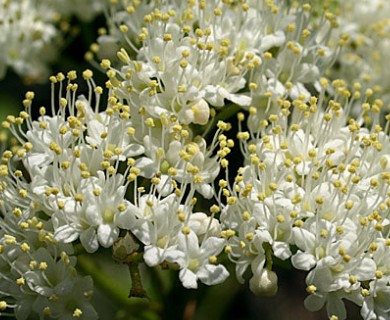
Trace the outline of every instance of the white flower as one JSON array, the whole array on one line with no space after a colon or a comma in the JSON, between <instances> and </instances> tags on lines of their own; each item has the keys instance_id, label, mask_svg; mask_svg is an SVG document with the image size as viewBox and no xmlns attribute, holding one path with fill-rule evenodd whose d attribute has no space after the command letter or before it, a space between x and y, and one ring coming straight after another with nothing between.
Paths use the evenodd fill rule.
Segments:
<instances>
[{"instance_id":1,"label":"white flower","mask_svg":"<svg viewBox=\"0 0 390 320\"><path fill-rule=\"evenodd\" d=\"M232 216L237 215L237 206L229 207L229 209L221 214L221 220L233 229L229 229L222 231L222 235L223 235L229 238L228 243L228 252L231 258L236 264L236 275L239 282L243 283L244 281L243 275L249 265L253 274L261 274L266 262L266 255L263 244L268 244L272 243L272 238L268 231L263 228L257 228L257 223L255 219L250 216L249 211L245 211L240 218L241 222L235 229L234 226L234 222L230 225L223 215ZM230 233L237 228L238 232Z\"/></svg>"},{"instance_id":2,"label":"white flower","mask_svg":"<svg viewBox=\"0 0 390 320\"><path fill-rule=\"evenodd\" d=\"M144 259L147 265L151 266L155 266L165 261L170 252L176 248L177 242L177 236L183 223L179 220L177 212L179 204L175 195L172 194L163 199L159 199L151 195L143 195L138 201L138 206L130 205L130 211L138 218L136 223L131 228L132 233L145 245L144 252Z\"/></svg>"},{"instance_id":3,"label":"white flower","mask_svg":"<svg viewBox=\"0 0 390 320\"><path fill-rule=\"evenodd\" d=\"M179 277L184 287L195 289L198 287L197 281L199 280L207 285L213 285L221 283L227 278L229 274L225 267L220 264L216 265L212 263L216 260L216 256L222 251L225 243L224 239L214 237L210 237L206 239L199 245L197 236L192 231L188 234L179 233L177 250L170 252L167 256L168 261L179 264L180 268Z\"/></svg>"},{"instance_id":4,"label":"white flower","mask_svg":"<svg viewBox=\"0 0 390 320\"><path fill-rule=\"evenodd\" d=\"M216 157L212 155L211 151L203 138L198 137L191 141L182 142L174 139L171 141L166 141L164 136L159 139L148 136L144 137L145 152L145 156L138 159L134 165L141 170L140 175L145 177L150 178L158 173L161 174L161 180L158 186L158 190L164 197L173 191L172 179L183 184L190 183L193 188L208 199L212 197L214 191L210 185L219 173L219 164ZM175 173L174 177L168 176L170 167L174 169Z\"/></svg>"},{"instance_id":5,"label":"white flower","mask_svg":"<svg viewBox=\"0 0 390 320\"><path fill-rule=\"evenodd\" d=\"M53 216L53 221L55 232L55 238L60 241L67 242L71 242L80 237L80 241L88 252L92 252L98 250L99 244L105 247L111 247L118 237L120 228L129 230L135 224L135 217L130 208L130 203L124 199L126 188L124 185L124 178L119 174L113 177L106 178L103 172L99 171L97 177L92 177L82 181L73 199L66 200L63 210L58 210Z\"/></svg>"},{"instance_id":6,"label":"white flower","mask_svg":"<svg viewBox=\"0 0 390 320\"><path fill-rule=\"evenodd\" d=\"M137 143L128 135L123 133L127 128L132 127L131 121L122 121L119 119L114 119L103 114L102 114L97 117L101 119L88 121L88 134L86 137L86 141L94 147L103 150L109 150L114 151L115 148L120 148L122 152L118 158L120 161L124 161L129 157L134 157L143 154L145 150L141 144Z\"/></svg>"}]
</instances>

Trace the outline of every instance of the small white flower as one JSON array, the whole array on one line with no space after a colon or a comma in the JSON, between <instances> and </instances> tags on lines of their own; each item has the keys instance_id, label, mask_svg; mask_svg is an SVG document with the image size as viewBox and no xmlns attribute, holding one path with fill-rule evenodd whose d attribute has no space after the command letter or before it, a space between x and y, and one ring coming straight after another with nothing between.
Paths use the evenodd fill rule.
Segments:
<instances>
[{"instance_id":1,"label":"small white flower","mask_svg":"<svg viewBox=\"0 0 390 320\"><path fill-rule=\"evenodd\" d=\"M111 247L119 234L119 228L130 230L135 222L135 217L130 208L130 203L124 199L126 189L124 185L123 176L119 175L110 178L106 178L103 172L99 171L98 176L83 180L75 197L83 197L79 200L71 200L67 201L63 210L58 210L53 217L56 239L65 242L72 242L80 236L81 242L88 252L92 252L98 249L99 244L105 247Z\"/></svg>"},{"instance_id":2,"label":"small white flower","mask_svg":"<svg viewBox=\"0 0 390 320\"><path fill-rule=\"evenodd\" d=\"M216 265L209 262L213 259L222 251L225 243L224 239L214 237L210 237L204 240L201 245L199 245L197 236L192 231L186 235L182 233L179 233L177 243L178 243L177 250L170 252L167 256L168 261L179 264L181 270L179 274L180 279L184 287L195 289L198 287L197 281L199 280L207 285L213 285L221 283L228 277L229 273L223 265L220 264Z\"/></svg>"},{"instance_id":3,"label":"small white flower","mask_svg":"<svg viewBox=\"0 0 390 320\"><path fill-rule=\"evenodd\" d=\"M176 196L172 194L163 199L158 199L152 195L145 195L140 198L137 207L130 204L130 209L138 218L136 223L131 228L132 233L145 245L144 252L144 259L147 265L151 266L155 266L165 261L170 252L176 248L177 242L177 236L183 223L178 218L177 212L179 205Z\"/></svg>"}]
</instances>

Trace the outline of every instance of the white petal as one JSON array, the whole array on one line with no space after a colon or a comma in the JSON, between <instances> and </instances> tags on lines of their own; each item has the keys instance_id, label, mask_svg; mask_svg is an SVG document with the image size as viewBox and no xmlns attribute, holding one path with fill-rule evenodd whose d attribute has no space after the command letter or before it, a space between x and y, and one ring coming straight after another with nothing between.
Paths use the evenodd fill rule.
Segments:
<instances>
[{"instance_id":1,"label":"white petal","mask_svg":"<svg viewBox=\"0 0 390 320\"><path fill-rule=\"evenodd\" d=\"M284 242L279 241L275 241L272 245L273 251L275 256L280 259L283 260L284 260L288 259L291 255L292 254L290 250L289 244Z\"/></svg>"},{"instance_id":2,"label":"white petal","mask_svg":"<svg viewBox=\"0 0 390 320\"><path fill-rule=\"evenodd\" d=\"M273 47L278 47L282 45L285 41L285 36L284 32L280 31L276 31L274 34L270 34L263 37L262 38L261 44L259 50L262 51L266 51Z\"/></svg>"},{"instance_id":3,"label":"white petal","mask_svg":"<svg viewBox=\"0 0 390 320\"><path fill-rule=\"evenodd\" d=\"M178 242L179 248L180 248L185 252L186 252L188 256L193 257L197 257L199 254L199 246L198 239L196 235L192 230L188 235L183 235L185 234L180 233L178 237Z\"/></svg>"},{"instance_id":4,"label":"white petal","mask_svg":"<svg viewBox=\"0 0 390 320\"><path fill-rule=\"evenodd\" d=\"M114 224L118 227L124 229L129 230L134 226L135 222L135 217L128 208L125 211L117 213L114 218Z\"/></svg>"},{"instance_id":5,"label":"white petal","mask_svg":"<svg viewBox=\"0 0 390 320\"><path fill-rule=\"evenodd\" d=\"M210 114L210 109L208 104L204 99L200 99L197 103L191 106L191 110L193 111L194 115L194 121L193 121L195 124L206 125L208 121Z\"/></svg>"},{"instance_id":6,"label":"white petal","mask_svg":"<svg viewBox=\"0 0 390 320\"><path fill-rule=\"evenodd\" d=\"M210 85L209 85L205 87L205 92L204 99L208 102L213 106L215 106L220 107L224 105L224 98L219 92L218 88L214 86Z\"/></svg>"},{"instance_id":7,"label":"white petal","mask_svg":"<svg viewBox=\"0 0 390 320\"><path fill-rule=\"evenodd\" d=\"M329 315L333 315L337 316L339 320L346 319L347 314L346 309L344 303L342 299L339 295L330 293L328 297L327 306L327 311Z\"/></svg>"},{"instance_id":8,"label":"white petal","mask_svg":"<svg viewBox=\"0 0 390 320\"><path fill-rule=\"evenodd\" d=\"M204 197L207 199L211 199L214 193L214 191L212 187L208 184L204 183L200 183L202 184L195 185L195 189Z\"/></svg>"},{"instance_id":9,"label":"white petal","mask_svg":"<svg viewBox=\"0 0 390 320\"><path fill-rule=\"evenodd\" d=\"M315 243L315 236L310 232L304 229L295 227L292 230L295 243L298 247L300 249L304 251L310 251L314 249Z\"/></svg>"},{"instance_id":10,"label":"white petal","mask_svg":"<svg viewBox=\"0 0 390 320\"><path fill-rule=\"evenodd\" d=\"M303 252L299 250L293 257L292 255L291 261L294 268L307 271L314 267L316 264L316 260L315 258L312 254Z\"/></svg>"},{"instance_id":11,"label":"white petal","mask_svg":"<svg viewBox=\"0 0 390 320\"><path fill-rule=\"evenodd\" d=\"M138 220L135 225L131 228L131 230L136 237L144 244L146 245L150 245L152 241L152 236L154 233L154 229L152 223L146 220L141 220L143 221Z\"/></svg>"},{"instance_id":12,"label":"white petal","mask_svg":"<svg viewBox=\"0 0 390 320\"><path fill-rule=\"evenodd\" d=\"M56 229L55 232L54 236L56 241L60 241L65 243L69 243L74 241L75 240L79 237L79 230L75 229L77 228L71 224L72 225L64 225Z\"/></svg>"},{"instance_id":13,"label":"white petal","mask_svg":"<svg viewBox=\"0 0 390 320\"><path fill-rule=\"evenodd\" d=\"M314 312L315 311L319 311L324 305L326 301L326 297L323 294L319 293L309 295L304 301L304 304L306 308L310 311Z\"/></svg>"},{"instance_id":14,"label":"white petal","mask_svg":"<svg viewBox=\"0 0 390 320\"><path fill-rule=\"evenodd\" d=\"M85 249L88 253L92 253L96 251L97 250L99 246L98 239L97 237L95 228L91 227L81 233L80 235L80 239L81 243Z\"/></svg>"},{"instance_id":15,"label":"white petal","mask_svg":"<svg viewBox=\"0 0 390 320\"><path fill-rule=\"evenodd\" d=\"M146 246L144 250L144 253L143 257L146 264L151 267L161 264L165 259L164 249L158 248L154 246Z\"/></svg>"},{"instance_id":16,"label":"white petal","mask_svg":"<svg viewBox=\"0 0 390 320\"><path fill-rule=\"evenodd\" d=\"M165 197L166 196L172 193L173 189L173 185L170 180L170 177L167 175L165 174L161 175L161 176L159 184L157 186L157 190L161 196Z\"/></svg>"},{"instance_id":17,"label":"white petal","mask_svg":"<svg viewBox=\"0 0 390 320\"><path fill-rule=\"evenodd\" d=\"M240 106L248 106L251 104L252 100L252 98L246 95L242 94L230 94L229 96L229 100L236 104Z\"/></svg>"},{"instance_id":18,"label":"white petal","mask_svg":"<svg viewBox=\"0 0 390 320\"><path fill-rule=\"evenodd\" d=\"M225 239L214 237L209 237L203 242L201 247L202 251L203 252L204 252L209 256L215 256L219 254L223 249L226 242Z\"/></svg>"},{"instance_id":19,"label":"white petal","mask_svg":"<svg viewBox=\"0 0 390 320\"><path fill-rule=\"evenodd\" d=\"M105 126L100 122L96 120L92 120L88 122L88 134L86 138L86 141L91 144L100 144L102 140L101 137L101 135L104 131L105 130Z\"/></svg>"},{"instance_id":20,"label":"white petal","mask_svg":"<svg viewBox=\"0 0 390 320\"><path fill-rule=\"evenodd\" d=\"M145 152L145 148L141 145L137 144L130 144L130 145L126 147L124 151L124 155L127 157L132 157L140 155L144 153Z\"/></svg>"},{"instance_id":21,"label":"white petal","mask_svg":"<svg viewBox=\"0 0 390 320\"><path fill-rule=\"evenodd\" d=\"M184 267L186 264L186 254L183 252L179 250L173 248L169 248L165 254L166 258L166 260L172 263L176 263L181 266Z\"/></svg>"},{"instance_id":22,"label":"white petal","mask_svg":"<svg viewBox=\"0 0 390 320\"><path fill-rule=\"evenodd\" d=\"M369 280L375 278L375 274L377 267L376 268L376 264L373 259L368 258L364 258L358 265L355 274L358 277L359 281L364 281Z\"/></svg>"},{"instance_id":23,"label":"white petal","mask_svg":"<svg viewBox=\"0 0 390 320\"><path fill-rule=\"evenodd\" d=\"M223 282L229 275L229 273L223 265L215 265L207 264L197 272L197 276L204 284L209 285L215 285Z\"/></svg>"},{"instance_id":24,"label":"white petal","mask_svg":"<svg viewBox=\"0 0 390 320\"><path fill-rule=\"evenodd\" d=\"M113 245L114 241L118 238L119 233L119 229L110 224L102 224L98 227L97 234L99 242L102 246L107 248Z\"/></svg>"},{"instance_id":25,"label":"white petal","mask_svg":"<svg viewBox=\"0 0 390 320\"><path fill-rule=\"evenodd\" d=\"M87 206L86 213L86 218L89 224L96 227L97 226L99 226L103 221L101 209L101 207L98 207L98 204L95 204Z\"/></svg>"},{"instance_id":26,"label":"white petal","mask_svg":"<svg viewBox=\"0 0 390 320\"><path fill-rule=\"evenodd\" d=\"M324 292L328 292L332 290L332 285L334 288L334 275L330 269L330 268L326 266L322 267L317 267L311 271L308 275L306 279L306 283L313 284L317 287L318 291ZM322 259L321 261L325 260L326 259Z\"/></svg>"},{"instance_id":27,"label":"white petal","mask_svg":"<svg viewBox=\"0 0 390 320\"><path fill-rule=\"evenodd\" d=\"M188 124L194 122L194 112L190 109L184 109L186 110L182 110L179 114L179 118L182 124Z\"/></svg>"},{"instance_id":28,"label":"white petal","mask_svg":"<svg viewBox=\"0 0 390 320\"><path fill-rule=\"evenodd\" d=\"M48 155L44 153L32 153L28 155L24 161L24 165L25 164L27 168L31 168L40 167L46 165L47 165L52 162L52 158Z\"/></svg>"},{"instance_id":29,"label":"white petal","mask_svg":"<svg viewBox=\"0 0 390 320\"><path fill-rule=\"evenodd\" d=\"M139 169L141 170L140 175L146 178L152 178L158 170L157 166L156 168L156 163L152 160L148 158L144 157L141 158L136 161L136 162L135 166Z\"/></svg>"},{"instance_id":30,"label":"white petal","mask_svg":"<svg viewBox=\"0 0 390 320\"><path fill-rule=\"evenodd\" d=\"M181 271L180 269L179 277L184 287L190 289L197 289L198 285L197 284L197 278L195 274L190 270L186 269L182 269Z\"/></svg>"}]
</instances>

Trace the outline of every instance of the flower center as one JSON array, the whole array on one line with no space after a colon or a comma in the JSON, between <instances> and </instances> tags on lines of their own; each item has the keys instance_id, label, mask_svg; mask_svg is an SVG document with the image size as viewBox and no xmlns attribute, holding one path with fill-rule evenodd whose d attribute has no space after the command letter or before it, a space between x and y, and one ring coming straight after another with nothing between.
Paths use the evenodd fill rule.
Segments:
<instances>
[{"instance_id":1,"label":"flower center","mask_svg":"<svg viewBox=\"0 0 390 320\"><path fill-rule=\"evenodd\" d=\"M114 211L110 209L106 209L103 214L103 219L104 223L112 223L113 221L115 212Z\"/></svg>"},{"instance_id":2,"label":"flower center","mask_svg":"<svg viewBox=\"0 0 390 320\"><path fill-rule=\"evenodd\" d=\"M166 245L168 241L168 237L166 234L165 236L161 238L156 242L158 243L156 243L159 248L165 248Z\"/></svg>"},{"instance_id":3,"label":"flower center","mask_svg":"<svg viewBox=\"0 0 390 320\"><path fill-rule=\"evenodd\" d=\"M199 260L197 259L190 259L189 263L188 264L188 269L193 270L191 271L195 271L199 266Z\"/></svg>"}]
</instances>

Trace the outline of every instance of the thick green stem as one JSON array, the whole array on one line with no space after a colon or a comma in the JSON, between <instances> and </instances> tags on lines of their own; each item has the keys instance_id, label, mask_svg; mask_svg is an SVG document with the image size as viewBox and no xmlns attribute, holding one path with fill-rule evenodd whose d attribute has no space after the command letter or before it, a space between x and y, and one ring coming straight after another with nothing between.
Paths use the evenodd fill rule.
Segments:
<instances>
[{"instance_id":1,"label":"thick green stem","mask_svg":"<svg viewBox=\"0 0 390 320\"><path fill-rule=\"evenodd\" d=\"M142 298L148 298L147 294L143 287L141 275L139 269L139 263L135 262L130 262L129 265L130 275L132 284L129 295L129 298L133 297Z\"/></svg>"}]
</instances>

